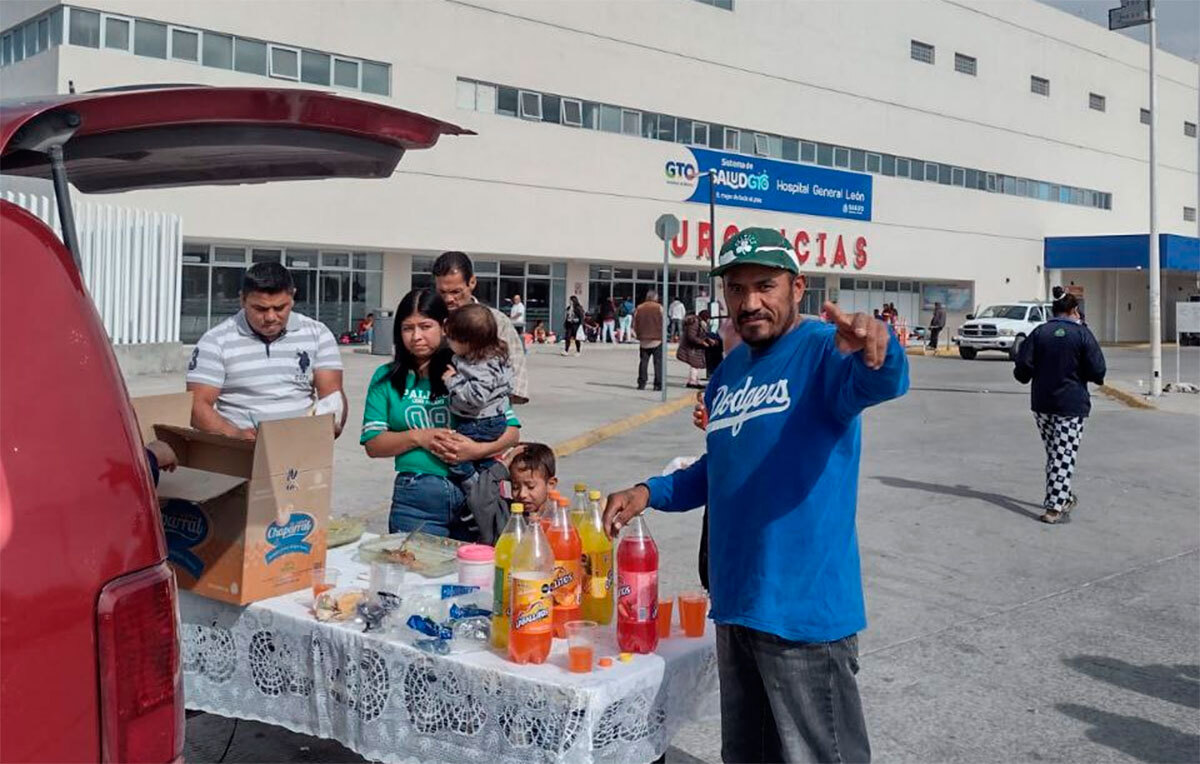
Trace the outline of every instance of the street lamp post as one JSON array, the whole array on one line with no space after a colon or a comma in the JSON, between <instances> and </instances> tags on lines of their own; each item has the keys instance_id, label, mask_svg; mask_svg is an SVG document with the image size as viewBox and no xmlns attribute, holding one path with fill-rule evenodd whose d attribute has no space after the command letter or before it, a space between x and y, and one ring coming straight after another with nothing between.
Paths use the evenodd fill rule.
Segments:
<instances>
[{"instance_id":1,"label":"street lamp post","mask_svg":"<svg viewBox=\"0 0 1200 764\"><path fill-rule=\"evenodd\" d=\"M1153 0L1121 0L1121 7L1109 10L1109 29L1114 30L1145 24L1149 24L1149 109L1150 113L1148 158L1149 166L1149 241L1148 253L1149 327L1151 350L1151 395L1158 398L1162 392L1161 288L1157 200L1156 136L1158 121L1155 67L1157 42L1157 27Z\"/></svg>"},{"instance_id":2,"label":"street lamp post","mask_svg":"<svg viewBox=\"0 0 1200 764\"><path fill-rule=\"evenodd\" d=\"M716 319L718 327L720 326L720 315L714 315L720 311L716 309L718 305L716 298L716 280L712 273L717 266L717 257L718 247L716 243L715 204L716 169L709 169L707 173L709 180L709 211L710 233L710 276L708 284L710 316Z\"/></svg>"},{"instance_id":3,"label":"street lamp post","mask_svg":"<svg viewBox=\"0 0 1200 764\"><path fill-rule=\"evenodd\" d=\"M662 242L663 246L663 293L660 298L662 305L662 342L658 349L662 356L659 368L663 371L660 376L656 373L656 381L661 385L661 400L665 403L667 399L666 369L667 365L667 351L669 338L667 309L669 288L669 262L670 242L678 233L680 229L680 220L672 214L664 214L655 221L655 232Z\"/></svg>"}]
</instances>

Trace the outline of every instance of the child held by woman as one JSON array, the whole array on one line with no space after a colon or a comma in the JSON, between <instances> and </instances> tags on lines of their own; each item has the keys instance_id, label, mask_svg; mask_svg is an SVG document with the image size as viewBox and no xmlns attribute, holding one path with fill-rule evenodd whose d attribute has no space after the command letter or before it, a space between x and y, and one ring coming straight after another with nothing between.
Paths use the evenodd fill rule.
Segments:
<instances>
[{"instance_id":1,"label":"child held by woman","mask_svg":"<svg viewBox=\"0 0 1200 764\"><path fill-rule=\"evenodd\" d=\"M450 409L456 421L455 430L475 442L491 442L499 439L508 427L506 413L510 407L509 396L512 390L512 369L508 362L507 344L498 338L496 321L490 310L478 303L462 307L450 314L444 327L450 347L454 354L451 365L442 376L448 391ZM491 458L477 462L465 462L451 468L453 478L464 480L492 462Z\"/></svg>"}]
</instances>

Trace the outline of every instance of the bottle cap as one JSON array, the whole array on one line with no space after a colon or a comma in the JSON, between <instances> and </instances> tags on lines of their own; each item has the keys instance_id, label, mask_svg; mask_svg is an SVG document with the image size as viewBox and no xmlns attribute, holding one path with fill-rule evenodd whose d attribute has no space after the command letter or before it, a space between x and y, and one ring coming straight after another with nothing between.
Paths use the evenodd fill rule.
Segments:
<instances>
[{"instance_id":1,"label":"bottle cap","mask_svg":"<svg viewBox=\"0 0 1200 764\"><path fill-rule=\"evenodd\" d=\"M598 490L591 490L588 495L590 500L599 500L601 497L601 492Z\"/></svg>"},{"instance_id":2,"label":"bottle cap","mask_svg":"<svg viewBox=\"0 0 1200 764\"><path fill-rule=\"evenodd\" d=\"M613 659L610 657L603 657L598 660L598 665L603 668L607 668L613 666Z\"/></svg>"},{"instance_id":3,"label":"bottle cap","mask_svg":"<svg viewBox=\"0 0 1200 764\"><path fill-rule=\"evenodd\" d=\"M619 654L618 659L622 662L627 663L632 662L633 658L633 654L629 652L623 652Z\"/></svg>"},{"instance_id":4,"label":"bottle cap","mask_svg":"<svg viewBox=\"0 0 1200 764\"><path fill-rule=\"evenodd\" d=\"M510 505L510 512L515 514L519 514L523 513L525 508L523 504L519 502L515 502Z\"/></svg>"},{"instance_id":5,"label":"bottle cap","mask_svg":"<svg viewBox=\"0 0 1200 764\"><path fill-rule=\"evenodd\" d=\"M575 483L574 488L575 492L586 492L588 486L584 483Z\"/></svg>"},{"instance_id":6,"label":"bottle cap","mask_svg":"<svg viewBox=\"0 0 1200 764\"><path fill-rule=\"evenodd\" d=\"M560 497L556 500L559 507L570 507L570 500L564 497Z\"/></svg>"}]
</instances>

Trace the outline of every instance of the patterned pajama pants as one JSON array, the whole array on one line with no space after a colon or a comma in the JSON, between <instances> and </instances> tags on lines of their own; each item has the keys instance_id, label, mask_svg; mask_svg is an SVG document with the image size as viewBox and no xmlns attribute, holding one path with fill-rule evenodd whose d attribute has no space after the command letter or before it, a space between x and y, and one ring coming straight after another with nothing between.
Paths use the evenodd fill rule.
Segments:
<instances>
[{"instance_id":1,"label":"patterned pajama pants","mask_svg":"<svg viewBox=\"0 0 1200 764\"><path fill-rule=\"evenodd\" d=\"M1084 418L1040 413L1035 412L1035 417L1046 452L1046 492L1043 507L1048 510L1062 511L1070 502L1072 497L1071 484L1076 464L1077 455L1081 440Z\"/></svg>"}]
</instances>

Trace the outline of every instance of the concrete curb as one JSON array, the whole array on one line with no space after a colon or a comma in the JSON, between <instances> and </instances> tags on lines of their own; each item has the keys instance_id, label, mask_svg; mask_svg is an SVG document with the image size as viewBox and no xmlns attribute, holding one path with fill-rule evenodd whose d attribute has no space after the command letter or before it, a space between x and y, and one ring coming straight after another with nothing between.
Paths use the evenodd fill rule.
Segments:
<instances>
[{"instance_id":1,"label":"concrete curb","mask_svg":"<svg viewBox=\"0 0 1200 764\"><path fill-rule=\"evenodd\" d=\"M607 439L623 434L654 420L664 417L695 405L695 390L685 395L660 404L652 408L602 426L584 434L553 445L552 450L559 459L580 451Z\"/></svg>"},{"instance_id":2,"label":"concrete curb","mask_svg":"<svg viewBox=\"0 0 1200 764\"><path fill-rule=\"evenodd\" d=\"M1147 400L1144 396L1124 390L1111 384L1103 384L1098 389L1103 393L1115 400L1131 408L1146 410L1158 410L1158 406Z\"/></svg>"},{"instance_id":3,"label":"concrete curb","mask_svg":"<svg viewBox=\"0 0 1200 764\"><path fill-rule=\"evenodd\" d=\"M911 345L904 349L906 354L911 356L932 357L956 357L958 353L956 348L941 347L936 351L926 352L925 347L918 345Z\"/></svg>"}]
</instances>

